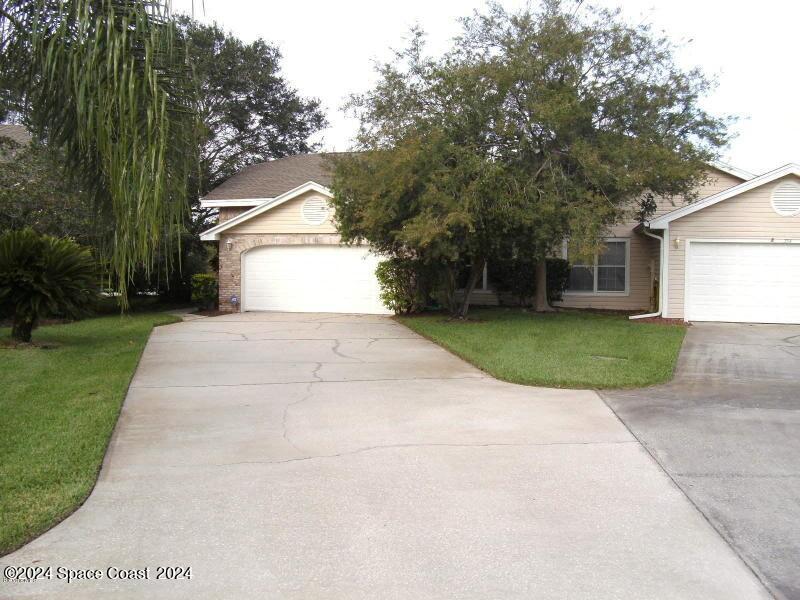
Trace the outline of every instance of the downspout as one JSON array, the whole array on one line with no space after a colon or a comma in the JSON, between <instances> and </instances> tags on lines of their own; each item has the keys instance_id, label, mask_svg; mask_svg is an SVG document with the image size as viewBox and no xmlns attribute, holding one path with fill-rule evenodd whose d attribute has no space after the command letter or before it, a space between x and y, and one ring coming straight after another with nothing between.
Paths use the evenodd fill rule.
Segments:
<instances>
[{"instance_id":1,"label":"downspout","mask_svg":"<svg viewBox=\"0 0 800 600\"><path fill-rule=\"evenodd\" d=\"M662 309L661 302L661 297L663 282L664 250L663 238L649 232L643 228L641 232L642 233L647 236L659 240L659 292L657 301L658 303L658 309L656 312L636 315L632 315L628 318L632 320L657 317L661 316Z\"/></svg>"}]
</instances>

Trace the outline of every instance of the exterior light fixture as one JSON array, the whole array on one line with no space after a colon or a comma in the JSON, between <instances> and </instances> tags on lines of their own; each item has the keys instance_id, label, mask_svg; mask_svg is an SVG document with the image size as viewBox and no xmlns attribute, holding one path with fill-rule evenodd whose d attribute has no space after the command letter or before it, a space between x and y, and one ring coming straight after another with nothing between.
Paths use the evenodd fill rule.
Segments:
<instances>
[{"instance_id":1,"label":"exterior light fixture","mask_svg":"<svg viewBox=\"0 0 800 600\"><path fill-rule=\"evenodd\" d=\"M226 246L226 248L229 252L232 248L233 242L233 240L229 238L229 239L226 240L225 244Z\"/></svg>"},{"instance_id":2,"label":"exterior light fixture","mask_svg":"<svg viewBox=\"0 0 800 600\"><path fill-rule=\"evenodd\" d=\"M677 250L680 246L680 242L681 242L680 238L676 238L674 241L674 246Z\"/></svg>"}]
</instances>

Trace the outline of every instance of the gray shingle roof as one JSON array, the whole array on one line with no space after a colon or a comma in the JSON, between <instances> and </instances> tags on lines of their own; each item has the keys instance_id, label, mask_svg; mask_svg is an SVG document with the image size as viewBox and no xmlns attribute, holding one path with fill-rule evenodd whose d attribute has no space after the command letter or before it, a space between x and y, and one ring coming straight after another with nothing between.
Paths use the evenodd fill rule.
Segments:
<instances>
[{"instance_id":1,"label":"gray shingle roof","mask_svg":"<svg viewBox=\"0 0 800 600\"><path fill-rule=\"evenodd\" d=\"M11 124L0 124L0 137L8 137L22 145L28 145L31 141L31 136L25 127L21 125Z\"/></svg>"},{"instance_id":2,"label":"gray shingle roof","mask_svg":"<svg viewBox=\"0 0 800 600\"><path fill-rule=\"evenodd\" d=\"M225 200L267 198L274 198L311 180L326 187L331 185L332 177L327 155L323 154L300 154L248 166L215 188L204 197L205 200Z\"/></svg>"}]
</instances>

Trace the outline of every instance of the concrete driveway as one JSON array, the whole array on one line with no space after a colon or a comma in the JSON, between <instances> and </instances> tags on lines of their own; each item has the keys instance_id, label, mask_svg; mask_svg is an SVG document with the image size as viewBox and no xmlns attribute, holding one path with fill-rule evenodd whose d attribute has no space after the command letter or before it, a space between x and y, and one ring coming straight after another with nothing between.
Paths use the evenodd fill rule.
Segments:
<instances>
[{"instance_id":1,"label":"concrete driveway","mask_svg":"<svg viewBox=\"0 0 800 600\"><path fill-rule=\"evenodd\" d=\"M689 329L680 357L675 380L669 384L635 391L604 393L606 400L708 518L779 598L800 599L800 326L697 323Z\"/></svg>"},{"instance_id":2,"label":"concrete driveway","mask_svg":"<svg viewBox=\"0 0 800 600\"><path fill-rule=\"evenodd\" d=\"M96 488L82 509L49 532L0 562L4 565L100 569L100 579L88 581L41 580L33 583L3 583L1 597L371 599L485 598L564 599L739 599L768 597L758 580L594 392L529 388L496 381L386 317L255 313L186 322L157 329L149 342L127 398ZM157 566L192 567L192 580L154 580ZM148 581L125 581L109 578L107 569L150 569Z\"/></svg>"}]
</instances>

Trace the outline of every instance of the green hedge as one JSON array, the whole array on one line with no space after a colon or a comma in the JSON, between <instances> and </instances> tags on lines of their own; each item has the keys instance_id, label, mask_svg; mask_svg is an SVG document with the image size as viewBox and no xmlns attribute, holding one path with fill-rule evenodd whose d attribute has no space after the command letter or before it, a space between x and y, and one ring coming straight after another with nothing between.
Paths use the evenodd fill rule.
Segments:
<instances>
[{"instance_id":1,"label":"green hedge","mask_svg":"<svg viewBox=\"0 0 800 600\"><path fill-rule=\"evenodd\" d=\"M192 291L191 298L192 302L198 305L201 310L210 310L216 308L218 297L218 281L216 276L212 274L200 273L192 276Z\"/></svg>"}]
</instances>

